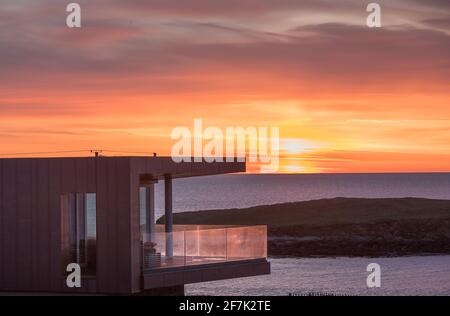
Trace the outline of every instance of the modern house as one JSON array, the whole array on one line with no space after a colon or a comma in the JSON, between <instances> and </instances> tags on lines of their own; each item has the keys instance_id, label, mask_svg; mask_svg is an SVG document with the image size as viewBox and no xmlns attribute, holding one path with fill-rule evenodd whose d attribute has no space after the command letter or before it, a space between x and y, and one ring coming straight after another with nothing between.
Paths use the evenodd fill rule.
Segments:
<instances>
[{"instance_id":1,"label":"modern house","mask_svg":"<svg viewBox=\"0 0 450 316\"><path fill-rule=\"evenodd\" d=\"M150 294L183 293L185 284L232 278L258 275L270 273L270 265L267 260L267 232L265 226L231 227L173 225L172 182L178 178L232 173L245 171L245 162L210 162L174 163L170 157L82 157L78 158L14 158L0 159L0 291L48 292L55 293ZM165 225L155 225L155 184L159 181L164 181ZM81 287L68 287L66 280L69 273L66 269L69 263L77 263L81 268Z\"/></svg>"}]
</instances>

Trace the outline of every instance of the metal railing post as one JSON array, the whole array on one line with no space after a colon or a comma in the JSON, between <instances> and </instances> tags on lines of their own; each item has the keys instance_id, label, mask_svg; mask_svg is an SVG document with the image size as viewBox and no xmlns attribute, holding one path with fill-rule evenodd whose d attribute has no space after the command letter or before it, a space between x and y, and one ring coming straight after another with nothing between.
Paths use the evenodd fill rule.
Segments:
<instances>
[{"instance_id":1,"label":"metal railing post","mask_svg":"<svg viewBox=\"0 0 450 316\"><path fill-rule=\"evenodd\" d=\"M227 238L228 234L228 228L225 228L225 261L228 261L228 236Z\"/></svg>"}]
</instances>

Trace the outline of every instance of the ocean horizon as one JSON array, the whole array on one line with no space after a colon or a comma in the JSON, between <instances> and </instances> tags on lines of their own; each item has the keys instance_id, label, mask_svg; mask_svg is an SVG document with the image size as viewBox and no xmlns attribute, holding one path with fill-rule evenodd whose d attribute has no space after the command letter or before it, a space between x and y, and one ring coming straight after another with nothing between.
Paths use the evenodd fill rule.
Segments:
<instances>
[{"instance_id":1,"label":"ocean horizon","mask_svg":"<svg viewBox=\"0 0 450 316\"><path fill-rule=\"evenodd\" d=\"M243 208L262 205L342 197L353 198L399 198L410 197L434 199L450 199L450 173L350 173L346 174L242 174L209 176L190 178L175 179L173 183L174 212L182 212L217 209ZM164 186L162 180L156 186L155 198L157 219L164 214Z\"/></svg>"}]
</instances>

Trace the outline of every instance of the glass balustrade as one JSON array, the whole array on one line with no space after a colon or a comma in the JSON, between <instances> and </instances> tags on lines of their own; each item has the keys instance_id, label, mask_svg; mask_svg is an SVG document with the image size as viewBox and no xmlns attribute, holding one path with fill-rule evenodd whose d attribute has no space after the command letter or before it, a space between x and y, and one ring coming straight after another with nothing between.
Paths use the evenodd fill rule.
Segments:
<instances>
[{"instance_id":1,"label":"glass balustrade","mask_svg":"<svg viewBox=\"0 0 450 316\"><path fill-rule=\"evenodd\" d=\"M142 235L142 266L144 270L178 267L193 265L217 263L223 262L254 259L267 257L267 226L236 226L186 225L174 225L174 231L170 233L165 233L163 225L157 225L155 233Z\"/></svg>"}]
</instances>

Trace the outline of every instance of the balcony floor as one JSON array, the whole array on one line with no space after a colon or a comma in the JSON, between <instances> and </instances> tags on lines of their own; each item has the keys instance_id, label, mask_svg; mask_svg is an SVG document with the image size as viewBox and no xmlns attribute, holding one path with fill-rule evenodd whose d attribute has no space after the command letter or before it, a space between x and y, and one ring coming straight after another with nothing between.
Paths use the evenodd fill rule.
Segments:
<instances>
[{"instance_id":1,"label":"balcony floor","mask_svg":"<svg viewBox=\"0 0 450 316\"><path fill-rule=\"evenodd\" d=\"M158 267L147 268L143 271L148 271L180 267L199 265L208 264L222 263L229 262L240 261L244 260L245 261L257 259L262 259L260 258L225 258L221 256L175 256L171 258L165 257L161 258L161 263Z\"/></svg>"},{"instance_id":2,"label":"balcony floor","mask_svg":"<svg viewBox=\"0 0 450 316\"><path fill-rule=\"evenodd\" d=\"M178 266L174 264L178 258L174 257L171 265L162 266L157 268L145 269L142 277L143 289L147 289L185 284L195 283L242 277L270 274L270 264L265 258L251 259L237 259L233 260L229 258L226 260L214 260L218 258L212 258L206 261L204 256L198 261L194 261L190 264L184 264L185 260L183 256Z\"/></svg>"}]
</instances>

